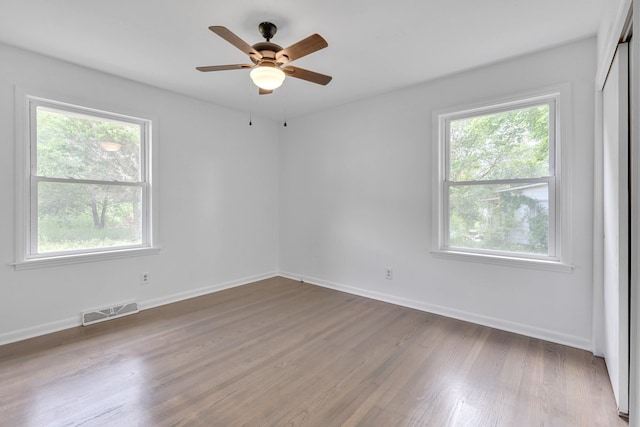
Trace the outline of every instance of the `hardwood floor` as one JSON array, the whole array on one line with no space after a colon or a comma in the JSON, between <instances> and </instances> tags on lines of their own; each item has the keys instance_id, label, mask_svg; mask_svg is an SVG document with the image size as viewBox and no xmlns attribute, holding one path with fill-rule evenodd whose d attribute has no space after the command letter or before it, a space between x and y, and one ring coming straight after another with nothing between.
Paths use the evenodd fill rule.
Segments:
<instances>
[{"instance_id":1,"label":"hardwood floor","mask_svg":"<svg viewBox=\"0 0 640 427\"><path fill-rule=\"evenodd\" d=\"M93 326L76 328L0 347L0 426L367 426L627 426L617 413L603 360L584 351L280 278L275 278L146 311Z\"/></svg>"}]
</instances>

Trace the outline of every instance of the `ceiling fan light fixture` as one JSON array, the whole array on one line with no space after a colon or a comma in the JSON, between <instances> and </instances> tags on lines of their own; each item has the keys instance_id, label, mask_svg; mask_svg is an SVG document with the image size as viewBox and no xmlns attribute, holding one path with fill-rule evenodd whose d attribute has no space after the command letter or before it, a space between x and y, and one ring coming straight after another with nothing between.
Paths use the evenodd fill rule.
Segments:
<instances>
[{"instance_id":1,"label":"ceiling fan light fixture","mask_svg":"<svg viewBox=\"0 0 640 427\"><path fill-rule=\"evenodd\" d=\"M250 45L224 26L210 26L209 29L249 57L252 63L206 66L196 67L197 70L203 72L245 69L251 69L250 76L254 84L258 86L260 95L270 94L282 85L287 76L321 85L326 85L332 80L331 76L326 75L289 65L289 63L329 46L324 38L318 34L313 34L283 49L282 47L269 41L277 32L277 27L269 22L262 22L259 26L259 30L266 41Z\"/></svg>"},{"instance_id":2,"label":"ceiling fan light fixture","mask_svg":"<svg viewBox=\"0 0 640 427\"><path fill-rule=\"evenodd\" d=\"M261 65L251 69L250 76L254 84L260 88L266 90L272 90L280 87L283 83L286 75L278 66Z\"/></svg>"}]
</instances>

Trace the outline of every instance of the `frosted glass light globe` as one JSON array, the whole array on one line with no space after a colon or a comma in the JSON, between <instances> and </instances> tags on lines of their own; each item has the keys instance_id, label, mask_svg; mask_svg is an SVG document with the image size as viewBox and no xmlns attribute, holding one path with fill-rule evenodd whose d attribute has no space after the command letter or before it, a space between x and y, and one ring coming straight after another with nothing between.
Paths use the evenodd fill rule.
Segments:
<instances>
[{"instance_id":1,"label":"frosted glass light globe","mask_svg":"<svg viewBox=\"0 0 640 427\"><path fill-rule=\"evenodd\" d=\"M280 87L283 83L285 78L285 74L279 67L267 66L257 66L250 71L250 76L254 84L260 88L266 90L272 90Z\"/></svg>"}]
</instances>

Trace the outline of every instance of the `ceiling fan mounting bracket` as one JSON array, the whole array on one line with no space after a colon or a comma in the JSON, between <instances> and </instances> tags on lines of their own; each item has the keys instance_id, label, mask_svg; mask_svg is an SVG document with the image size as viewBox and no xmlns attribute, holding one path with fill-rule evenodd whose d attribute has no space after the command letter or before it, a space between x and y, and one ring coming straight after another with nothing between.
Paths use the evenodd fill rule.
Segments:
<instances>
[{"instance_id":1,"label":"ceiling fan mounting bracket","mask_svg":"<svg viewBox=\"0 0 640 427\"><path fill-rule=\"evenodd\" d=\"M259 25L259 31L261 34L266 40L268 42L274 37L277 31L277 28L275 24L268 22L264 21L266 22L261 22Z\"/></svg>"}]
</instances>

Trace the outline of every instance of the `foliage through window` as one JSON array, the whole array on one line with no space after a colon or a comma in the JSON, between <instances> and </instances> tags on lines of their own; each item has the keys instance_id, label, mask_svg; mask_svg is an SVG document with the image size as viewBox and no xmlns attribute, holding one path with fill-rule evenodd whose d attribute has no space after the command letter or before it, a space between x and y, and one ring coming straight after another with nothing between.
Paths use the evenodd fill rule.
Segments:
<instances>
[{"instance_id":1,"label":"foliage through window","mask_svg":"<svg viewBox=\"0 0 640 427\"><path fill-rule=\"evenodd\" d=\"M556 98L549 97L439 116L443 166L440 180L441 190L441 248L448 250L537 258L553 258L557 257L556 232L556 157Z\"/></svg>"},{"instance_id":2,"label":"foliage through window","mask_svg":"<svg viewBox=\"0 0 640 427\"><path fill-rule=\"evenodd\" d=\"M27 242L27 258L77 253L102 252L115 249L148 247L150 243L149 211L150 205L148 159L150 123L144 120L31 98L29 102L30 138L30 194L29 198L30 214Z\"/></svg>"}]
</instances>

